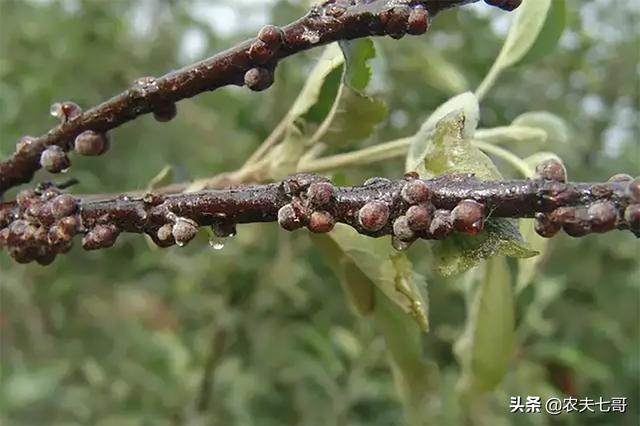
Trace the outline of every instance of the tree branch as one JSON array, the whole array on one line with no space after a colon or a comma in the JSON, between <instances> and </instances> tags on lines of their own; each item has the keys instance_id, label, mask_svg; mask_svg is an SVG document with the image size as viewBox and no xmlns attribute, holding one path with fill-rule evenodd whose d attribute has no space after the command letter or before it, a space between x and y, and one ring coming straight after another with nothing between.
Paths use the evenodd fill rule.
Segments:
<instances>
[{"instance_id":1,"label":"tree branch","mask_svg":"<svg viewBox=\"0 0 640 426\"><path fill-rule=\"evenodd\" d=\"M443 239L455 232L475 234L481 231L488 217L536 218L538 233L549 238L562 229L574 237L617 229L628 229L640 237L640 177L634 180L626 175L618 176L605 183L566 183L563 165L555 160L548 160L538 167L538 178L508 181L480 181L472 175L447 175L428 180L421 180L411 173L399 181L373 177L362 186L336 187L323 177L302 173L291 176L279 183L167 195L149 193L139 197L120 196L100 200L77 198L52 187L37 191L27 190L20 193L16 202L0 203L0 246L5 246L17 262L51 263L57 254L68 252L74 235L83 233L82 244L88 250L111 247L121 232L148 234L158 246L184 245L194 238L199 226L211 226L218 237L234 236L236 224L277 221L286 231L306 227L314 233L330 232L337 221L349 225L362 234L374 237L389 235L405 243L419 239Z\"/></svg>"},{"instance_id":2,"label":"tree branch","mask_svg":"<svg viewBox=\"0 0 640 426\"><path fill-rule=\"evenodd\" d=\"M65 152L74 149L84 155L99 155L107 151L109 143L107 132L144 114L151 113L160 121L168 121L176 115L175 102L228 85L245 85L254 90L264 90L272 84L274 71L279 61L296 53L333 42L371 36L387 35L398 39L407 34L422 34L427 30L430 18L444 9L475 2L480 0L328 0L314 7L303 17L284 27L267 26L261 29L257 37L202 61L158 78L148 77L139 79L126 91L85 112L72 102L55 103L52 107L51 113L61 118L61 124L39 137L23 137L18 141L15 153L0 163L0 195L12 187L29 181L41 166L52 172L59 172L68 168L70 164ZM490 4L510 11L518 6L521 0L484 0Z\"/></svg>"}]
</instances>

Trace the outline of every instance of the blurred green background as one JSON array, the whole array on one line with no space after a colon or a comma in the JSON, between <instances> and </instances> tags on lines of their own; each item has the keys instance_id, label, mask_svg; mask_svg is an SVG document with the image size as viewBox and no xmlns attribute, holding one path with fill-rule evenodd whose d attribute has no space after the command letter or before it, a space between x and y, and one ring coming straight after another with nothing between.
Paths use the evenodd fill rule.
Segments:
<instances>
[{"instance_id":1,"label":"blurred green background","mask_svg":"<svg viewBox=\"0 0 640 426\"><path fill-rule=\"evenodd\" d=\"M349 310L340 286L306 233L283 233L273 224L243 226L221 251L210 250L204 237L184 248L153 249L139 236L122 236L113 249L87 253L77 247L48 267L15 265L4 252L0 256L0 315L1 359L0 420L4 425L77 424L244 424L399 424L402 417L382 340L370 321L358 319ZM451 350L464 325L464 298L454 280L438 277L417 249L409 252L419 271L428 277L431 331L426 341L429 356L441 369L439 424L588 425L640 424L640 246L630 233L612 233L578 239L556 236L534 282L517 300L518 349L508 374L499 389L482 400L473 419L463 419L454 397L459 368ZM217 52L255 33L265 23L283 24L302 14L307 6L294 1L116 0L0 0L0 158L10 154L19 135L40 134L56 123L47 113L52 102L70 99L87 108L119 92L138 77L161 74ZM554 54L506 72L482 105L482 127L503 126L525 111L548 110L566 119L570 129L570 143L549 148L565 160L571 180L601 181L618 172L640 174L639 135L640 8L635 1L568 0L568 25ZM176 182L239 168L285 114L322 50L315 50L287 60L278 68L275 86L260 94L233 86L181 102L177 119L163 125L146 116L113 132L113 149L103 158L72 157L71 175L81 180L74 193L111 192L142 188L166 165L174 166ZM390 117L362 147L413 134L430 112L451 96L477 86L495 58L513 16L480 4L440 15L426 36L401 40L378 39L372 91L389 105ZM593 398L628 397L627 414L509 415L509 395L571 395ZM401 159L382 164L339 171L344 181L359 182L372 175L399 177L404 170ZM41 171L36 180L52 178Z\"/></svg>"}]
</instances>

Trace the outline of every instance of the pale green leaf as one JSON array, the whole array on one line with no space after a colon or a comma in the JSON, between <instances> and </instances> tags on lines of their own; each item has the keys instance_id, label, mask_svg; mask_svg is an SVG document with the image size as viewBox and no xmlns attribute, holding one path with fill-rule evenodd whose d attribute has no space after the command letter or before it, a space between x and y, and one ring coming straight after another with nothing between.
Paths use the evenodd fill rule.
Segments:
<instances>
[{"instance_id":1,"label":"pale green leaf","mask_svg":"<svg viewBox=\"0 0 640 426\"><path fill-rule=\"evenodd\" d=\"M339 223L334 230L327 235L314 236L314 240L318 243L324 254L331 259L330 265L336 270L338 277L344 280L349 279L357 281L354 286L347 285L356 289L356 294L363 295L366 302L369 297L362 282L365 278L374 286L381 290L383 294L395 303L417 323L425 332L428 328L427 311L426 302L422 294L426 286L423 278L413 272L411 262L402 254L394 250L388 240L380 238L371 238L358 234L353 228ZM363 312L361 301L357 301L358 311ZM330 244L327 239L335 244Z\"/></svg>"},{"instance_id":2,"label":"pale green leaf","mask_svg":"<svg viewBox=\"0 0 640 426\"><path fill-rule=\"evenodd\" d=\"M509 32L502 49L496 61L496 67L503 69L512 66L522 59L533 46L541 32L551 8L552 0L525 0L516 13L516 18Z\"/></svg>"},{"instance_id":3,"label":"pale green leaf","mask_svg":"<svg viewBox=\"0 0 640 426\"><path fill-rule=\"evenodd\" d=\"M331 267L337 274L355 310L362 314L373 314L374 320L385 338L396 385L402 401L407 421L411 424L423 424L425 419L434 411L429 403L430 396L436 393L438 372L435 364L424 359L422 348L422 335L428 329L426 287L424 279L413 271L411 264L404 254L397 254L386 240L369 238L359 234L349 226L340 224L328 235L314 235L314 240L327 259Z\"/></svg>"},{"instance_id":4,"label":"pale green leaf","mask_svg":"<svg viewBox=\"0 0 640 426\"><path fill-rule=\"evenodd\" d=\"M466 127L469 122L462 111L454 111L439 120L433 131L425 132L427 138L424 153L424 169L421 174L429 178L445 174L472 174L483 180L501 180L502 176L490 159L465 136L471 133ZM536 252L530 249L519 234L516 221L508 219L488 219L483 231L477 235L456 234L442 241L432 242L436 270L445 275L456 275L478 264L482 260L499 254L521 258L534 256ZM474 131L478 120L473 116L470 123Z\"/></svg>"},{"instance_id":5,"label":"pale green leaf","mask_svg":"<svg viewBox=\"0 0 640 426\"><path fill-rule=\"evenodd\" d=\"M501 50L490 70L476 91L477 98L482 99L493 86L502 72L520 61L534 45L543 28L551 7L552 0L525 0L518 10L516 16Z\"/></svg>"},{"instance_id":6,"label":"pale green leaf","mask_svg":"<svg viewBox=\"0 0 640 426\"><path fill-rule=\"evenodd\" d=\"M512 126L520 126L533 127L544 130L547 134L547 145L552 146L556 144L564 144L568 143L569 137L569 131L566 122L560 117L552 113L544 111L533 111L522 114L512 121Z\"/></svg>"},{"instance_id":7,"label":"pale green leaf","mask_svg":"<svg viewBox=\"0 0 640 426\"><path fill-rule=\"evenodd\" d=\"M292 124L288 128L283 141L271 150L269 154L270 159L269 166L269 176L272 180L277 181L295 172L300 158L305 153L304 137L298 128Z\"/></svg>"},{"instance_id":8,"label":"pale green leaf","mask_svg":"<svg viewBox=\"0 0 640 426\"><path fill-rule=\"evenodd\" d=\"M375 57L376 51L372 40L367 38L339 42L346 63L346 67L342 83L357 91L364 91L370 82L372 72L369 61Z\"/></svg>"},{"instance_id":9,"label":"pale green leaf","mask_svg":"<svg viewBox=\"0 0 640 426\"><path fill-rule=\"evenodd\" d=\"M448 115L457 111L462 113L464 117L464 124L461 130L463 139L468 139L472 137L477 128L480 113L478 100L474 94L470 92L466 92L450 99L437 108L424 123L418 133L414 136L407 155L405 168L407 171L416 170L422 167L430 142L433 138L437 123Z\"/></svg>"},{"instance_id":10,"label":"pale green leaf","mask_svg":"<svg viewBox=\"0 0 640 426\"><path fill-rule=\"evenodd\" d=\"M469 83L466 77L459 68L444 57L439 49L425 46L426 51L424 59L420 64L420 69L427 83L434 87L447 93L452 94L464 92L469 89Z\"/></svg>"},{"instance_id":11,"label":"pale green leaf","mask_svg":"<svg viewBox=\"0 0 640 426\"><path fill-rule=\"evenodd\" d=\"M337 242L327 236L317 235L312 235L313 239L325 258L327 263L332 269L337 276L348 300L348 303L355 313L361 316L365 316L371 314L374 308L374 299L375 285L359 267L344 254Z\"/></svg>"},{"instance_id":12,"label":"pale green leaf","mask_svg":"<svg viewBox=\"0 0 640 426\"><path fill-rule=\"evenodd\" d=\"M474 139L494 144L501 144L524 143L539 146L545 143L547 139L547 132L543 129L536 127L528 126L510 125L512 126L507 126L483 129L478 129L474 135Z\"/></svg>"},{"instance_id":13,"label":"pale green leaf","mask_svg":"<svg viewBox=\"0 0 640 426\"><path fill-rule=\"evenodd\" d=\"M525 56L520 62L524 64L533 63L541 59L555 50L564 31L567 21L567 7L566 0L553 0L544 25L536 41Z\"/></svg>"},{"instance_id":14,"label":"pale green leaf","mask_svg":"<svg viewBox=\"0 0 640 426\"><path fill-rule=\"evenodd\" d=\"M458 385L460 394L465 401L479 394L493 390L502 380L508 369L508 365L514 353L515 345L515 326L514 303L512 291L512 279L505 257L497 256L484 263L479 270L470 271L475 275L477 282L472 282L467 291L467 317L464 331L453 349L463 369Z\"/></svg>"},{"instance_id":15,"label":"pale green leaf","mask_svg":"<svg viewBox=\"0 0 640 426\"><path fill-rule=\"evenodd\" d=\"M464 272L480 264L482 260L491 258L497 255L502 255L521 259L530 258L538 254L523 238L518 230L517 221L510 219L494 219L486 222L484 231L474 236L466 234L455 234L444 240L431 242L436 271L443 276L454 276Z\"/></svg>"},{"instance_id":16,"label":"pale green leaf","mask_svg":"<svg viewBox=\"0 0 640 426\"><path fill-rule=\"evenodd\" d=\"M375 323L384 336L392 368L396 388L403 406L406 423L412 425L433 424L438 407L437 397L439 386L439 373L437 365L424 357L422 340L423 334L418 326L378 289L376 289L376 303L374 317Z\"/></svg>"},{"instance_id":17,"label":"pale green leaf","mask_svg":"<svg viewBox=\"0 0 640 426\"><path fill-rule=\"evenodd\" d=\"M353 90L347 87L343 87L334 112L328 119L330 123L324 134L321 138L322 142L330 146L347 146L353 143L367 138L372 134L376 126L384 120L387 116L387 108L383 101L375 99Z\"/></svg>"},{"instance_id":18,"label":"pale green leaf","mask_svg":"<svg viewBox=\"0 0 640 426\"><path fill-rule=\"evenodd\" d=\"M375 49L370 38L340 42L345 61L345 65L340 86L329 110L319 127L311 138L311 143L322 142L329 146L348 146L354 142L365 139L372 134L376 126L386 118L388 113L386 105L381 101L368 96L363 93L370 80L371 72L368 61L375 56Z\"/></svg>"},{"instance_id":19,"label":"pale green leaf","mask_svg":"<svg viewBox=\"0 0 640 426\"><path fill-rule=\"evenodd\" d=\"M344 62L344 58L338 44L334 43L327 46L319 60L307 79L303 88L288 113L288 120L292 120L307 113L318 100L321 94L325 80L334 70L342 68Z\"/></svg>"},{"instance_id":20,"label":"pale green leaf","mask_svg":"<svg viewBox=\"0 0 640 426\"><path fill-rule=\"evenodd\" d=\"M472 135L467 128L468 120L464 112L459 111L450 114L439 120L429 140L423 153L423 160L426 171L426 177L431 178L445 174L472 174L482 180L498 180L503 177L492 162L490 158L479 149L472 145L469 139Z\"/></svg>"}]
</instances>

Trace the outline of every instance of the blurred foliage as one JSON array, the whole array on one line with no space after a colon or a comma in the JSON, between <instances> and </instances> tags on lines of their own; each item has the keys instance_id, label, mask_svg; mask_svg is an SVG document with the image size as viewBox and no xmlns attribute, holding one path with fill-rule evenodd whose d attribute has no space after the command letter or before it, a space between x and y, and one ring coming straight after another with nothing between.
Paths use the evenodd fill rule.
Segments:
<instances>
[{"instance_id":1,"label":"blurred foliage","mask_svg":"<svg viewBox=\"0 0 640 426\"><path fill-rule=\"evenodd\" d=\"M431 424L577 425L638 424L640 419L640 271L638 242L630 234L616 233L573 239L563 235L554 238L525 285L519 285L509 323L515 323L515 355L509 360L505 376L497 388L460 405L459 386L490 352L454 356L453 344L469 338L465 301L479 299L481 290L509 299L508 276L515 282L518 260L495 258L460 276L444 278L435 271L431 246L421 243L406 252L416 271L428 279L430 332L420 340L395 333L415 325L386 299L376 307L374 321L353 316L336 277L307 232L287 234L267 224L246 226L220 251L209 250L206 236L184 248L153 249L139 236L123 236L113 249L92 253L77 248L48 267L21 266L0 255L0 420L4 424L396 424L402 421L398 376L425 406ZM0 5L0 156L7 156L22 133L40 134L55 123L47 114L50 103L69 99L87 107L108 98L142 75L158 75L228 47L254 33L265 22L283 24L302 14L306 5L291 1L210 3L196 0L1 0ZM597 0L568 0L563 15L554 4L552 19L567 21L556 50L547 53L539 40L521 64L503 71L481 103L478 139L482 129L517 124L521 135L484 132L484 140L497 141L520 157L551 150L565 161L572 180L603 180L620 171L637 175L640 169L639 8L631 3ZM317 49L281 63L274 86L263 94L232 87L180 102L178 119L164 125L147 116L114 132L113 150L104 158L73 157L72 175L80 180L76 193L111 192L144 187L168 165L176 182L238 168L288 112L322 53ZM414 135L433 111L451 97L478 86L494 63L513 17L480 4L440 15L427 36L401 40L376 39L369 93L384 101L390 114L365 141L329 148L332 153ZM509 415L509 397L517 395L600 397L626 396L630 403L626 414ZM402 159L337 170L334 178L348 184L376 175L398 177L404 172ZM489 297L477 338L490 350L492 325L504 326ZM549 111L569 123L568 138L558 126L546 130L546 143L525 128L545 128L544 114L529 111ZM505 177L521 177L520 172L499 157L491 156ZM555 44L558 36L547 21L545 43ZM408 371L421 347L428 359ZM431 387L420 388L419 378L428 376ZM220 21L237 25L221 31ZM389 369L384 337L393 363ZM52 178L42 171L37 180ZM332 81L334 94L341 78Z\"/></svg>"}]
</instances>

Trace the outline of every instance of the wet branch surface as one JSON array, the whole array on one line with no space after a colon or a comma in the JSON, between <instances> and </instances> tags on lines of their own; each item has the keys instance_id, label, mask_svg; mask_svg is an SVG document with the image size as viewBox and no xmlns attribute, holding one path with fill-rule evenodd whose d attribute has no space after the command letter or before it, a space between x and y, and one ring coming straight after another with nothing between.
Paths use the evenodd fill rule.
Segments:
<instances>
[{"instance_id":1,"label":"wet branch surface","mask_svg":"<svg viewBox=\"0 0 640 426\"><path fill-rule=\"evenodd\" d=\"M159 246L185 245L195 237L200 227L209 225L218 239L234 235L237 223L276 222L283 228L290 231L305 227L312 233L329 233L338 222L349 225L361 234L373 237L391 236L395 248L405 248L417 239L443 239L455 233L477 234L485 228L485 223L494 218L536 218L536 232L549 238L561 230L574 237L614 230L628 230L640 237L640 179L621 174L604 183L568 183L563 165L552 160L540 165L537 179L506 181L480 181L472 175L447 175L426 181L411 173L398 180L371 178L361 186L339 187L319 175L300 173L277 183L184 193L185 185L178 185L151 193L138 193L116 196L74 196L51 184L20 192L15 201L0 203L0 249L5 249L17 262L49 264L59 255L70 251L74 236L81 235L83 248L90 250L111 247L122 232L146 234ZM200 62L158 78L148 77L139 79L126 91L85 112L72 102L54 103L51 111L62 123L41 137L24 137L19 140L14 154L0 163L0 195L12 187L30 181L41 166L51 172L60 172L71 166L66 153L73 149L81 155L101 155L109 149L109 131L144 114L153 113L157 121L168 121L177 114L176 102L228 85L245 85L256 91L267 89L273 82L273 73L279 61L294 54L335 41L385 35L398 39L407 34L417 35L426 32L432 17L442 10L479 0L329 0L312 8L307 15L282 28L269 25L261 29L257 37ZM509 11L518 7L521 0L484 0L489 4ZM229 183L241 175L220 176L220 185Z\"/></svg>"},{"instance_id":2,"label":"wet branch surface","mask_svg":"<svg viewBox=\"0 0 640 426\"><path fill-rule=\"evenodd\" d=\"M176 115L176 102L229 85L245 85L256 91L267 89L273 82L273 73L280 60L300 52L336 41L383 35L400 38L406 34L418 35L426 31L433 16L444 9L475 2L480 0L329 0L313 8L302 18L281 28L269 25L261 29L257 37L202 61L157 78L145 77L137 80L124 92L85 112L72 102L55 103L51 111L62 123L40 137L23 137L18 141L15 154L0 162L0 194L17 185L29 182L37 170L43 167L52 172L59 172L68 168L70 163L65 153L73 149L84 155L101 155L108 149L107 132L150 112L160 121L168 121ZM490 4L511 11L520 4L520 0L484 0Z\"/></svg>"},{"instance_id":3,"label":"wet branch surface","mask_svg":"<svg viewBox=\"0 0 640 426\"><path fill-rule=\"evenodd\" d=\"M81 234L83 248L90 250L111 247L121 232L148 234L158 246L184 245L193 239L201 226L211 226L217 237L235 236L236 224L277 221L282 228L292 231L304 227L315 233L330 232L337 222L347 224L362 234L374 237L390 235L398 242L409 244L417 239L442 239L456 232L476 234L484 229L486 219L495 218L535 218L538 233L549 238L561 229L575 237L614 230L629 230L640 237L640 179L619 175L604 183L567 183L554 167L562 167L550 159L539 178L508 181L480 181L472 175L446 175L429 180L422 180L412 173L399 180L371 178L363 186L337 187L324 177L304 173L293 175L278 183L168 195L148 193L140 197L122 196L100 200L77 198L54 187L22 191L15 202L0 204L0 243L17 262L51 263L57 254L68 252L74 235Z\"/></svg>"}]
</instances>

